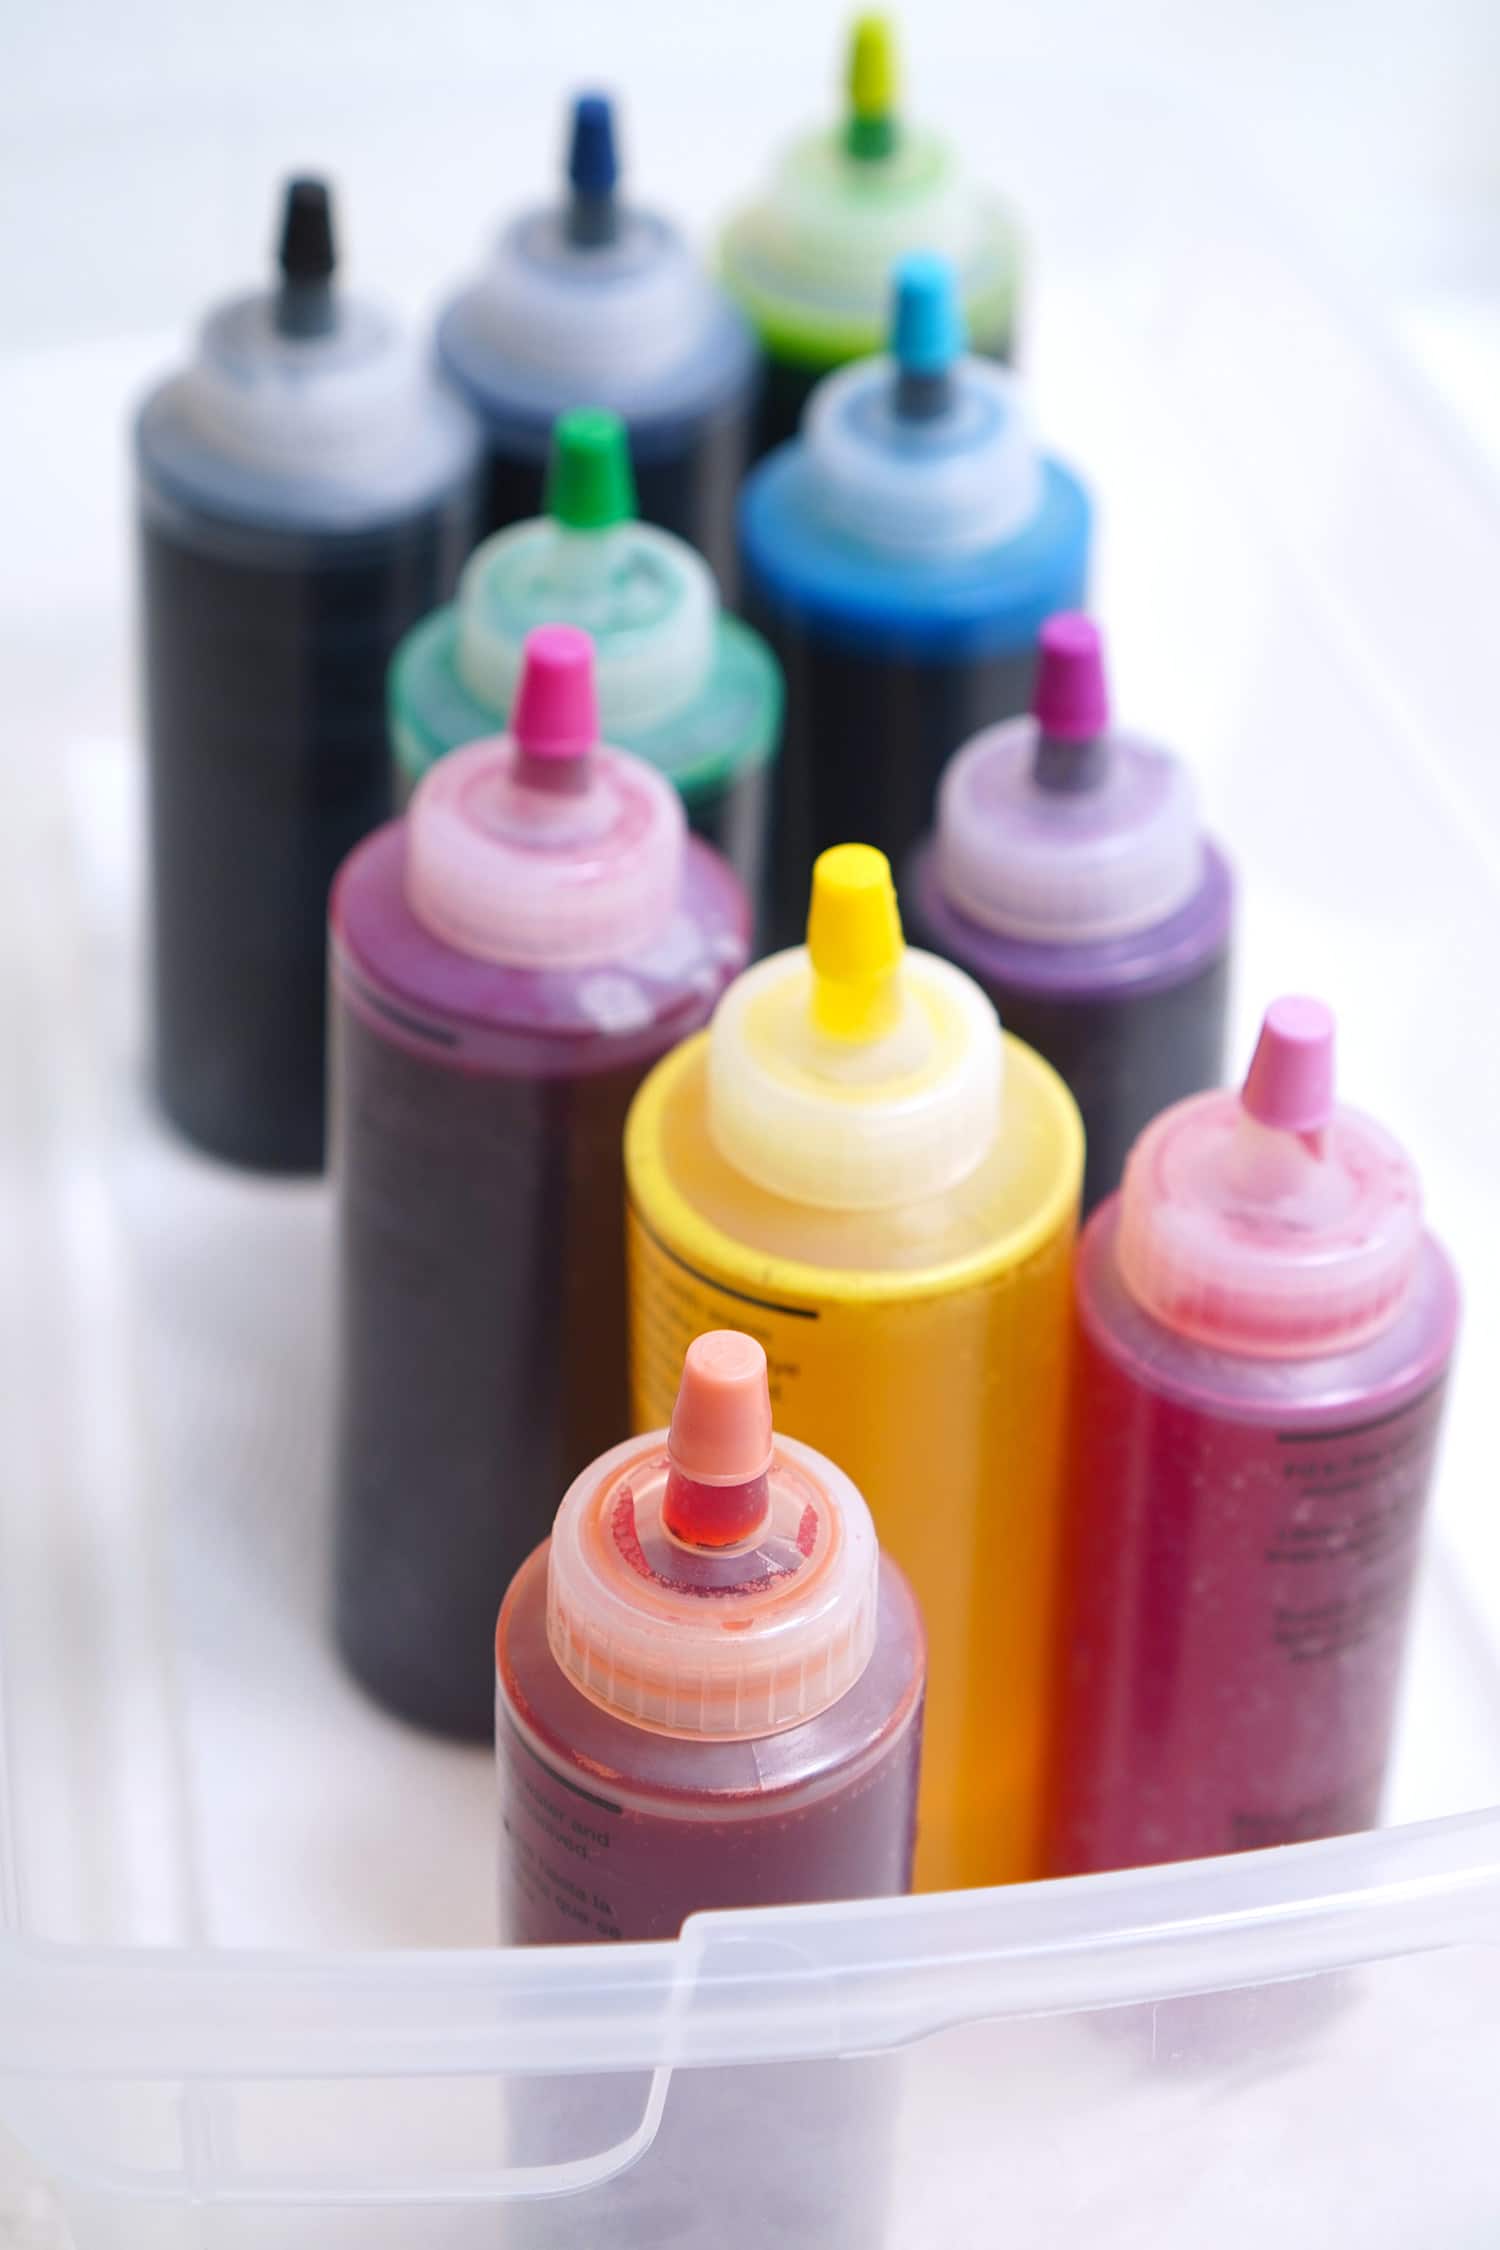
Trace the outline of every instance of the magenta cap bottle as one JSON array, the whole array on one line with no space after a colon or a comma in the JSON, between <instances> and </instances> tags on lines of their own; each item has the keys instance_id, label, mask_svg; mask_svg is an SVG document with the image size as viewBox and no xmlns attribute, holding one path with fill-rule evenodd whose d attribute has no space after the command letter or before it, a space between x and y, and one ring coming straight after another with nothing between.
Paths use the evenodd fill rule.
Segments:
<instances>
[{"instance_id":1,"label":"magenta cap bottle","mask_svg":"<svg viewBox=\"0 0 1500 2250\"><path fill-rule=\"evenodd\" d=\"M903 1893L911 1877L925 1663L924 1637L913 1597L895 1566L881 1557L868 1507L847 1476L814 1449L773 1433L765 1350L750 1336L722 1330L699 1336L688 1349L671 1427L615 1446L577 1476L562 1500L549 1541L527 1560L507 1594L496 1629L497 1749L502 1818L502 1937L513 1944L672 1937L695 1911Z\"/></svg>"},{"instance_id":2,"label":"magenta cap bottle","mask_svg":"<svg viewBox=\"0 0 1500 2250\"><path fill-rule=\"evenodd\" d=\"M988 994L1006 1028L1043 1054L1065 1079L1079 1104L1086 1130L1085 1213L1118 1185L1133 1141L1162 1109L1221 1080L1230 978L1234 884L1225 856L1203 831L1189 771L1170 748L1111 724L1102 639L1089 617L1063 611L1042 625L1030 715L983 730L956 752L939 786L935 832L914 853L901 891L914 937L967 971Z\"/></svg>"},{"instance_id":3,"label":"magenta cap bottle","mask_svg":"<svg viewBox=\"0 0 1500 2250\"><path fill-rule=\"evenodd\" d=\"M1051 1862L1057 1874L1126 1867L1326 1836L1372 1825L1379 1813L1412 1590L1460 1307L1454 1268L1423 1222L1419 1177L1386 1129L1334 1099L1334 1019L1318 1001L1288 997L1271 1005L1241 1092L1208 1094L1168 1109L1131 1151L1122 1189L1095 1213L1080 1243L1077 1278L1080 1336Z\"/></svg>"},{"instance_id":4,"label":"magenta cap bottle","mask_svg":"<svg viewBox=\"0 0 1500 2250\"><path fill-rule=\"evenodd\" d=\"M748 952L749 906L741 883L718 853L688 834L678 793L652 766L599 742L591 642L573 627L546 626L529 635L510 736L474 743L441 760L418 785L407 813L362 843L341 868L331 899L333 1060L331 1145L338 1226L340 1371L337 1434L336 1627L341 1652L358 1678L394 1711L443 1732L488 1740L493 1722L492 1638L495 1613L508 1579L549 1527L558 1492L626 1423L622 1133L625 1113L641 1077L677 1040L700 1027Z\"/></svg>"}]
</instances>

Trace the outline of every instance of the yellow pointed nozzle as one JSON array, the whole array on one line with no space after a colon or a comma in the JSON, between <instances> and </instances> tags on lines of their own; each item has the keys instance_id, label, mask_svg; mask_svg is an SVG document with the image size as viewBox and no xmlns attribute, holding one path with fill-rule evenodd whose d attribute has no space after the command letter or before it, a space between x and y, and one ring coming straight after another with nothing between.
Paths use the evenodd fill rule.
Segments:
<instances>
[{"instance_id":1,"label":"yellow pointed nozzle","mask_svg":"<svg viewBox=\"0 0 1500 2250\"><path fill-rule=\"evenodd\" d=\"M857 19L852 28L849 48L847 81L849 100L854 117L865 119L886 117L896 109L898 97L898 66L895 33L889 17L869 13Z\"/></svg>"},{"instance_id":2,"label":"yellow pointed nozzle","mask_svg":"<svg viewBox=\"0 0 1500 2250\"><path fill-rule=\"evenodd\" d=\"M877 848L847 843L824 851L814 863L806 942L813 973L812 1008L817 1027L833 1037L860 1042L880 1036L895 1026L900 1010L899 973L905 949L889 860Z\"/></svg>"}]
</instances>

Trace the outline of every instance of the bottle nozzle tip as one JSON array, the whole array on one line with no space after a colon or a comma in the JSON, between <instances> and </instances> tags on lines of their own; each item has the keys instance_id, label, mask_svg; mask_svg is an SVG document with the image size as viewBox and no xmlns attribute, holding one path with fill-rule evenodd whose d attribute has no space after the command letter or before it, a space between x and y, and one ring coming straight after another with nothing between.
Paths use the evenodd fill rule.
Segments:
<instances>
[{"instance_id":1,"label":"bottle nozzle tip","mask_svg":"<svg viewBox=\"0 0 1500 2250\"><path fill-rule=\"evenodd\" d=\"M277 258L283 278L291 282L319 282L332 278L337 258L331 190L324 179L312 176L298 176L285 182Z\"/></svg>"},{"instance_id":2,"label":"bottle nozzle tip","mask_svg":"<svg viewBox=\"0 0 1500 2250\"><path fill-rule=\"evenodd\" d=\"M687 1348L667 1444L673 1468L691 1481L717 1485L742 1485L764 1475L771 1465L774 1437L766 1355L760 1343L744 1333L724 1329L699 1335Z\"/></svg>"},{"instance_id":3,"label":"bottle nozzle tip","mask_svg":"<svg viewBox=\"0 0 1500 2250\"><path fill-rule=\"evenodd\" d=\"M1094 621L1078 612L1060 612L1046 619L1039 635L1037 672L1031 708L1043 734L1061 741L1092 741L1108 729L1109 713L1102 638Z\"/></svg>"},{"instance_id":4,"label":"bottle nozzle tip","mask_svg":"<svg viewBox=\"0 0 1500 2250\"><path fill-rule=\"evenodd\" d=\"M855 119L874 120L888 117L897 106L899 69L895 33L891 18L878 12L859 15L851 27L848 50L847 85L850 108Z\"/></svg>"},{"instance_id":5,"label":"bottle nozzle tip","mask_svg":"<svg viewBox=\"0 0 1500 2250\"><path fill-rule=\"evenodd\" d=\"M611 411L595 408L578 408L561 415L554 424L545 495L546 512L556 521L571 529L596 530L635 518L637 507L627 429L622 419Z\"/></svg>"},{"instance_id":6,"label":"bottle nozzle tip","mask_svg":"<svg viewBox=\"0 0 1500 2250\"><path fill-rule=\"evenodd\" d=\"M567 167L569 181L576 194L601 198L611 195L619 177L613 108L610 98L600 92L578 94L573 103Z\"/></svg>"},{"instance_id":7,"label":"bottle nozzle tip","mask_svg":"<svg viewBox=\"0 0 1500 2250\"><path fill-rule=\"evenodd\" d=\"M954 270L947 259L932 253L918 252L904 256L895 269L891 339L891 352L903 374L929 377L943 375L963 353L964 325Z\"/></svg>"},{"instance_id":8,"label":"bottle nozzle tip","mask_svg":"<svg viewBox=\"0 0 1500 2250\"><path fill-rule=\"evenodd\" d=\"M584 757L598 745L599 731L593 644L586 632L566 624L536 627L525 638L521 672L511 723L512 734L521 751L528 757L553 761Z\"/></svg>"},{"instance_id":9,"label":"bottle nozzle tip","mask_svg":"<svg viewBox=\"0 0 1500 2250\"><path fill-rule=\"evenodd\" d=\"M845 1038L865 1038L888 1026L892 980L905 950L890 863L880 850L861 844L845 844L825 850L814 863L806 942L813 972L815 1005L822 1028Z\"/></svg>"},{"instance_id":10,"label":"bottle nozzle tip","mask_svg":"<svg viewBox=\"0 0 1500 2250\"><path fill-rule=\"evenodd\" d=\"M1268 1007L1241 1093L1242 1104L1247 1113L1264 1125L1294 1133L1314 1132L1326 1126L1334 1113L1334 1017L1326 1005L1315 999L1287 995Z\"/></svg>"}]
</instances>

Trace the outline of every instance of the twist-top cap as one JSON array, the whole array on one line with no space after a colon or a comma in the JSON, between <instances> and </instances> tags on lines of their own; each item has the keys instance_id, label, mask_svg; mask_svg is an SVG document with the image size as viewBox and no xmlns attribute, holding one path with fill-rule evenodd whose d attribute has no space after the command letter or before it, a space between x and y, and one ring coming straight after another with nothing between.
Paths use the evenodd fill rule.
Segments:
<instances>
[{"instance_id":1,"label":"twist-top cap","mask_svg":"<svg viewBox=\"0 0 1500 2250\"><path fill-rule=\"evenodd\" d=\"M999 1131L1003 1044L995 1010L973 980L935 957L905 949L888 861L871 847L845 844L822 854L814 867L807 946L782 952L744 972L725 993L711 1025L707 1068L709 1129L720 1156L770 1193L823 1208L872 1211L942 1193L979 1166Z\"/></svg>"},{"instance_id":2,"label":"twist-top cap","mask_svg":"<svg viewBox=\"0 0 1500 2250\"><path fill-rule=\"evenodd\" d=\"M463 569L458 590L457 670L472 697L498 712L512 708L527 633L544 620L563 619L586 630L592 638L601 705L608 725L627 736L652 728L688 706L703 689L713 666L720 611L717 587L707 564L683 539L637 521L627 431L621 417L599 408L580 408L560 415L553 429L547 486L548 515L509 527L480 544Z\"/></svg>"},{"instance_id":3,"label":"twist-top cap","mask_svg":"<svg viewBox=\"0 0 1500 2250\"><path fill-rule=\"evenodd\" d=\"M1141 737L1109 729L1101 638L1089 619L1064 614L1046 621L1033 716L1005 722L973 737L951 760L938 787L937 872L943 895L967 919L1006 938L1062 946L1106 941L1155 927L1187 904L1204 876L1204 847L1192 778L1174 753Z\"/></svg>"},{"instance_id":4,"label":"twist-top cap","mask_svg":"<svg viewBox=\"0 0 1500 2250\"><path fill-rule=\"evenodd\" d=\"M1011 375L986 361L962 355L963 317L952 264L926 252L902 260L889 298L890 356L857 361L817 385L803 421L807 468L822 516L848 536L879 549L921 558L954 559L1013 538L1035 519L1043 498L1042 468L1023 394Z\"/></svg>"},{"instance_id":5,"label":"twist-top cap","mask_svg":"<svg viewBox=\"0 0 1500 2250\"><path fill-rule=\"evenodd\" d=\"M620 959L640 951L664 933L676 911L685 843L685 819L676 790L642 759L599 745L591 643L576 628L552 625L528 635L511 735L474 743L441 759L418 783L407 817L406 895L413 913L437 938L474 957L519 967L565 968Z\"/></svg>"},{"instance_id":6,"label":"twist-top cap","mask_svg":"<svg viewBox=\"0 0 1500 2250\"><path fill-rule=\"evenodd\" d=\"M1122 1187L1117 1251L1122 1279L1136 1302L1174 1332L1235 1355L1298 1358L1346 1351L1384 1329L1398 1314L1417 1264L1422 1236L1420 1183L1410 1160L1388 1133L1363 1115L1333 1104L1333 1015L1315 999L1284 998L1269 1007L1243 1091L1198 1096L1169 1109L1144 1132L1129 1158Z\"/></svg>"},{"instance_id":7,"label":"twist-top cap","mask_svg":"<svg viewBox=\"0 0 1500 2250\"><path fill-rule=\"evenodd\" d=\"M141 464L155 486L224 523L254 523L282 531L362 532L434 504L474 472L478 437L467 414L432 376L413 341L381 307L333 286L337 259L332 192L324 179L303 175L278 190L273 284L212 306L201 324L190 364L157 387L143 406L136 433Z\"/></svg>"},{"instance_id":8,"label":"twist-top cap","mask_svg":"<svg viewBox=\"0 0 1500 2250\"><path fill-rule=\"evenodd\" d=\"M689 1348L671 1430L629 1441L603 1456L574 1482L558 1511L548 1555L547 1632L553 1657L574 1684L603 1708L635 1724L687 1737L744 1740L781 1731L819 1715L854 1687L870 1660L877 1631L879 1552L869 1510L848 1477L813 1449L773 1435L764 1351L752 1338L726 1330L700 1337Z\"/></svg>"}]
</instances>

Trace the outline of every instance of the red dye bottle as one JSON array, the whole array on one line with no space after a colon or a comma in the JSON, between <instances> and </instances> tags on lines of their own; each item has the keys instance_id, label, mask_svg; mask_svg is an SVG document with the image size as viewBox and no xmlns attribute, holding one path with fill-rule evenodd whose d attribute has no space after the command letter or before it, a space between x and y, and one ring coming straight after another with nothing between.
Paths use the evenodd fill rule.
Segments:
<instances>
[{"instance_id":1,"label":"red dye bottle","mask_svg":"<svg viewBox=\"0 0 1500 2250\"><path fill-rule=\"evenodd\" d=\"M922 1626L904 1578L880 1554L867 1505L845 1475L811 1448L773 1435L765 1353L751 1337L716 1331L689 1347L671 1429L631 1440L600 1457L567 1491L550 1540L522 1566L502 1606L497 1633L497 1745L502 1807L502 1933L509 1943L671 1938L694 1911L901 1893L910 1886L925 1658Z\"/></svg>"}]
</instances>

